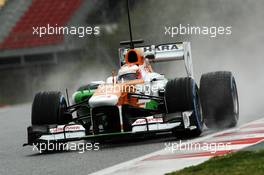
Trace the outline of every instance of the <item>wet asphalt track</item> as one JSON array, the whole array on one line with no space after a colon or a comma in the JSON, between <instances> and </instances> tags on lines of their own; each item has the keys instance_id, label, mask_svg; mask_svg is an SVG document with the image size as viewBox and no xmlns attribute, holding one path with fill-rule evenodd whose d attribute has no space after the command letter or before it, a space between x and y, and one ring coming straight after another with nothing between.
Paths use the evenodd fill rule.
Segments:
<instances>
[{"instance_id":1,"label":"wet asphalt track","mask_svg":"<svg viewBox=\"0 0 264 175\"><path fill-rule=\"evenodd\" d=\"M31 146L22 147L22 144L25 143L27 138L26 131L27 126L30 125L30 114L31 106L28 104L0 109L0 139L1 137L0 146L0 175L53 175L57 174L72 175L72 174L79 175L85 175L122 162L165 148L164 143L170 141L175 141L175 138L162 138L147 140L139 140L135 142L124 142L117 144L106 144L98 151L87 151L83 153L78 153L78 151L69 151L45 154L40 154L34 151ZM207 131L202 134L206 135L213 132L211 131Z\"/></svg>"}]
</instances>

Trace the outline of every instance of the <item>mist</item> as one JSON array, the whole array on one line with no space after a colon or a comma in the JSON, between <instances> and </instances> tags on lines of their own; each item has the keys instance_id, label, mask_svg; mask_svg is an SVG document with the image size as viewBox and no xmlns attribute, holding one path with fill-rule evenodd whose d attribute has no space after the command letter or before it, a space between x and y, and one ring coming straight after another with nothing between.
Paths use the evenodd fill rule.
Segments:
<instances>
[{"instance_id":1,"label":"mist","mask_svg":"<svg viewBox=\"0 0 264 175\"><path fill-rule=\"evenodd\" d=\"M195 78L198 84L201 74L206 72L223 70L232 71L236 79L238 89L240 105L240 122L246 122L263 116L264 98L264 79L262 76L264 73L263 43L264 35L263 31L264 23L264 2L256 0L245 1L235 0L230 1L226 0L201 0L195 1L187 0L165 0L161 1L149 0L146 4L148 13L142 18L148 22L140 26L134 25L141 29L141 35L146 40L150 40L157 43L181 41L190 41L191 43ZM176 26L179 24L194 26L232 26L232 34L225 36L219 36L215 38L201 35L190 35L180 36L172 38L169 36L164 35L164 26ZM161 71L171 78L184 75L183 65L178 62L172 62L159 65L155 65L157 72ZM138 18L134 21L140 21Z\"/></svg>"}]
</instances>

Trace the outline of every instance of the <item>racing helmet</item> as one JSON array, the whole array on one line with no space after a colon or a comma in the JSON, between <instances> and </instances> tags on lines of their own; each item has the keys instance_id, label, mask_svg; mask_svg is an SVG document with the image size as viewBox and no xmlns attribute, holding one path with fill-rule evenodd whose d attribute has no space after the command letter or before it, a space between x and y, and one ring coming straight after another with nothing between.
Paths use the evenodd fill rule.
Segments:
<instances>
[{"instance_id":1,"label":"racing helmet","mask_svg":"<svg viewBox=\"0 0 264 175\"><path fill-rule=\"evenodd\" d=\"M135 64L126 64L122 66L118 72L118 81L126 81L138 79L142 78L141 72L139 68L140 67Z\"/></svg>"}]
</instances>

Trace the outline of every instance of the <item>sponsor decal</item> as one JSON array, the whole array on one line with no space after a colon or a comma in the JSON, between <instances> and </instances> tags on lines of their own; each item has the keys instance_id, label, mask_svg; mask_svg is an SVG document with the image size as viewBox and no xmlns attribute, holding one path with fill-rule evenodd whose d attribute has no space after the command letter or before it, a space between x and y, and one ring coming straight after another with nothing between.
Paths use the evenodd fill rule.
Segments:
<instances>
[{"instance_id":1,"label":"sponsor decal","mask_svg":"<svg viewBox=\"0 0 264 175\"><path fill-rule=\"evenodd\" d=\"M146 120L147 118L147 122L150 123L162 123L163 122L163 118L158 118L148 117L145 119L141 118L143 119L137 119L132 125L132 126L135 125L146 124Z\"/></svg>"},{"instance_id":2,"label":"sponsor decal","mask_svg":"<svg viewBox=\"0 0 264 175\"><path fill-rule=\"evenodd\" d=\"M159 45L155 47L155 51L157 52L172 51L176 50L183 49L182 44L161 44L163 45ZM150 52L154 51L152 47L150 46L146 46L141 48L144 52Z\"/></svg>"},{"instance_id":3,"label":"sponsor decal","mask_svg":"<svg viewBox=\"0 0 264 175\"><path fill-rule=\"evenodd\" d=\"M84 129L79 125L71 125L64 127L66 126L64 125L60 125L55 128L51 128L50 130L50 133L57 133L65 131L63 130L68 131L79 131ZM65 127L65 129L63 128Z\"/></svg>"},{"instance_id":4,"label":"sponsor decal","mask_svg":"<svg viewBox=\"0 0 264 175\"><path fill-rule=\"evenodd\" d=\"M156 45L158 46L152 45L146 46L135 48L138 49L144 52L144 53L151 52L163 52L170 51L183 50L183 44L181 43L175 43L171 44L166 44ZM123 54L129 50L130 49L124 49L123 52Z\"/></svg>"}]
</instances>

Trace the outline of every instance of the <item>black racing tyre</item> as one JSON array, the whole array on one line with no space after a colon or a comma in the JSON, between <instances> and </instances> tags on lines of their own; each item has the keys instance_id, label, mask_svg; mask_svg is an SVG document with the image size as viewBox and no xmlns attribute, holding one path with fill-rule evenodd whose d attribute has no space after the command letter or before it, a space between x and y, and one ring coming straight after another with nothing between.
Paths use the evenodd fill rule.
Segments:
<instances>
[{"instance_id":1,"label":"black racing tyre","mask_svg":"<svg viewBox=\"0 0 264 175\"><path fill-rule=\"evenodd\" d=\"M239 105L237 89L235 79L231 72L223 71L213 72L202 75L200 82L200 94L202 107L204 116L205 124L208 128L228 128L236 126L239 118Z\"/></svg>"},{"instance_id":2,"label":"black racing tyre","mask_svg":"<svg viewBox=\"0 0 264 175\"><path fill-rule=\"evenodd\" d=\"M66 115L65 112L67 105L66 101L62 94L59 92L40 92L35 95L35 97L32 106L32 110L31 119L32 125L36 125L55 124L64 124L68 122L72 119L72 116Z\"/></svg>"},{"instance_id":3,"label":"black racing tyre","mask_svg":"<svg viewBox=\"0 0 264 175\"><path fill-rule=\"evenodd\" d=\"M195 82L192 78L186 77L184 78L177 78L173 80L168 81L168 82L165 88L165 97L167 108L168 113L182 112L187 111L192 111L192 115L190 117L190 125L196 127L195 129L189 130L183 129L185 130L176 131L176 133L175 134L179 137L195 137L200 135L202 131L203 127L203 120L201 106L199 96L199 90Z\"/></svg>"}]
</instances>

